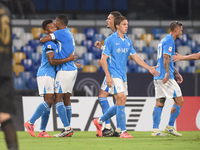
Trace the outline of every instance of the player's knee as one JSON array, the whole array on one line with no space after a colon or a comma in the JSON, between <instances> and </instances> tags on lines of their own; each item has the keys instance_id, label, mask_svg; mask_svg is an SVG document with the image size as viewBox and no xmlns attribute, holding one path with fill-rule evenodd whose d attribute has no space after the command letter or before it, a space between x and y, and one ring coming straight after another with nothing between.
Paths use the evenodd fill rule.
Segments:
<instances>
[{"instance_id":1,"label":"player's knee","mask_svg":"<svg viewBox=\"0 0 200 150\"><path fill-rule=\"evenodd\" d=\"M158 107L163 108L165 103L166 98L163 97L163 98L156 99L156 107Z\"/></svg>"}]
</instances>

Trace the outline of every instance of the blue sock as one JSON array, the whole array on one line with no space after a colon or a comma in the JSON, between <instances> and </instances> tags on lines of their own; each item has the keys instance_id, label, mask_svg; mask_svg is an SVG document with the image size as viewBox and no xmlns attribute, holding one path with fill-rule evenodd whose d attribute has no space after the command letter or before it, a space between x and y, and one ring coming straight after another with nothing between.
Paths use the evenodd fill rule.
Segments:
<instances>
[{"instance_id":1,"label":"blue sock","mask_svg":"<svg viewBox=\"0 0 200 150\"><path fill-rule=\"evenodd\" d=\"M172 106L176 108L176 109L174 113L171 113L169 123L168 125L173 126L174 126L174 123L180 112L181 107L176 105L174 105Z\"/></svg>"},{"instance_id":2,"label":"blue sock","mask_svg":"<svg viewBox=\"0 0 200 150\"><path fill-rule=\"evenodd\" d=\"M59 102L57 103L56 104L56 108L59 116L64 126L65 127L66 127L70 126L67 118L66 109L63 102Z\"/></svg>"},{"instance_id":3,"label":"blue sock","mask_svg":"<svg viewBox=\"0 0 200 150\"><path fill-rule=\"evenodd\" d=\"M47 124L49 119L50 111L51 108L47 108L41 118L41 123L40 130L44 130L45 132Z\"/></svg>"},{"instance_id":4,"label":"blue sock","mask_svg":"<svg viewBox=\"0 0 200 150\"><path fill-rule=\"evenodd\" d=\"M65 106L67 114L67 116L69 124L71 123L71 119L72 113L71 105L67 105L69 106Z\"/></svg>"},{"instance_id":5,"label":"blue sock","mask_svg":"<svg viewBox=\"0 0 200 150\"><path fill-rule=\"evenodd\" d=\"M108 101L106 97L100 97L99 99L102 109L103 114L108 110L110 106L109 105ZM110 119L109 119L105 121L105 124L110 124Z\"/></svg>"},{"instance_id":6,"label":"blue sock","mask_svg":"<svg viewBox=\"0 0 200 150\"><path fill-rule=\"evenodd\" d=\"M101 119L104 123L104 121L109 119L116 114L116 113L117 108L115 104L114 106L110 107L103 115L102 117L101 115Z\"/></svg>"},{"instance_id":7,"label":"blue sock","mask_svg":"<svg viewBox=\"0 0 200 150\"><path fill-rule=\"evenodd\" d=\"M118 120L121 130L122 131L126 130L126 117L125 110L125 106L122 106L118 105L117 107L117 111L116 115L117 115L119 122Z\"/></svg>"},{"instance_id":8,"label":"blue sock","mask_svg":"<svg viewBox=\"0 0 200 150\"><path fill-rule=\"evenodd\" d=\"M161 121L161 115L163 108L159 107L154 107L153 120L153 129L159 129L160 119Z\"/></svg>"},{"instance_id":9,"label":"blue sock","mask_svg":"<svg viewBox=\"0 0 200 150\"><path fill-rule=\"evenodd\" d=\"M49 109L49 106L45 101L41 103L37 108L33 115L29 121L33 124L34 124L37 119L41 116L42 116L44 112L48 107Z\"/></svg>"}]
</instances>

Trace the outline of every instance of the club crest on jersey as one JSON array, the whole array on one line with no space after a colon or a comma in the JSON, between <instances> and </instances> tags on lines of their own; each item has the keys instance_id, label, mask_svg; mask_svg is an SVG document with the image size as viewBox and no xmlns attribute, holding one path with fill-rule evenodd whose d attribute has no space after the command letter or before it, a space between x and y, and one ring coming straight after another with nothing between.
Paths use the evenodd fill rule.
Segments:
<instances>
[{"instance_id":1,"label":"club crest on jersey","mask_svg":"<svg viewBox=\"0 0 200 150\"><path fill-rule=\"evenodd\" d=\"M168 51L171 52L172 51L172 47L169 47Z\"/></svg>"},{"instance_id":2,"label":"club crest on jersey","mask_svg":"<svg viewBox=\"0 0 200 150\"><path fill-rule=\"evenodd\" d=\"M129 41L128 43L127 43L129 47L130 45Z\"/></svg>"},{"instance_id":3,"label":"club crest on jersey","mask_svg":"<svg viewBox=\"0 0 200 150\"><path fill-rule=\"evenodd\" d=\"M47 45L47 48L51 49L51 45Z\"/></svg>"},{"instance_id":4,"label":"club crest on jersey","mask_svg":"<svg viewBox=\"0 0 200 150\"><path fill-rule=\"evenodd\" d=\"M104 51L106 47L106 45L105 45L101 47L102 51Z\"/></svg>"}]
</instances>

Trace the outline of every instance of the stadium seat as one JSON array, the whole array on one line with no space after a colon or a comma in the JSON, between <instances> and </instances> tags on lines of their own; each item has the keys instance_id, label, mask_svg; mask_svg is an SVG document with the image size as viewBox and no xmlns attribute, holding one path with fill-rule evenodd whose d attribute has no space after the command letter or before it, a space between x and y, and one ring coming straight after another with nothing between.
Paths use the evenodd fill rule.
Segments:
<instances>
[{"instance_id":1,"label":"stadium seat","mask_svg":"<svg viewBox=\"0 0 200 150\"><path fill-rule=\"evenodd\" d=\"M91 73L97 72L97 68L93 65L87 65L83 66L82 72L86 72Z\"/></svg>"},{"instance_id":2,"label":"stadium seat","mask_svg":"<svg viewBox=\"0 0 200 150\"><path fill-rule=\"evenodd\" d=\"M146 29L144 28L132 28L131 33L136 35L137 38L140 39L141 35L145 33L146 33Z\"/></svg>"},{"instance_id":3,"label":"stadium seat","mask_svg":"<svg viewBox=\"0 0 200 150\"><path fill-rule=\"evenodd\" d=\"M155 48L153 47L146 46L144 47L143 48L142 52L146 53L148 56L150 58L152 54L156 52Z\"/></svg>"},{"instance_id":4,"label":"stadium seat","mask_svg":"<svg viewBox=\"0 0 200 150\"><path fill-rule=\"evenodd\" d=\"M93 45L96 41L101 41L105 39L104 35L99 33L95 33L92 38Z\"/></svg>"},{"instance_id":5,"label":"stadium seat","mask_svg":"<svg viewBox=\"0 0 200 150\"><path fill-rule=\"evenodd\" d=\"M33 2L36 7L35 6L36 12L39 11L45 11L46 10L47 2L45 1L37 0L33 0Z\"/></svg>"},{"instance_id":6,"label":"stadium seat","mask_svg":"<svg viewBox=\"0 0 200 150\"><path fill-rule=\"evenodd\" d=\"M180 39L176 39L175 42L175 49L178 50L176 49L180 46L182 46L181 40Z\"/></svg>"},{"instance_id":7,"label":"stadium seat","mask_svg":"<svg viewBox=\"0 0 200 150\"><path fill-rule=\"evenodd\" d=\"M86 53L82 55L82 57L87 65L91 62L89 61L92 61L95 57L93 53Z\"/></svg>"},{"instance_id":8,"label":"stadium seat","mask_svg":"<svg viewBox=\"0 0 200 150\"><path fill-rule=\"evenodd\" d=\"M96 67L97 69L98 71L100 67L100 65L99 67L98 62L101 60L99 59L93 59L90 63L90 65L92 65Z\"/></svg>"},{"instance_id":9,"label":"stadium seat","mask_svg":"<svg viewBox=\"0 0 200 150\"><path fill-rule=\"evenodd\" d=\"M92 40L93 35L97 33L97 32L96 28L86 28L85 27L84 32L86 36L86 39Z\"/></svg>"},{"instance_id":10,"label":"stadium seat","mask_svg":"<svg viewBox=\"0 0 200 150\"><path fill-rule=\"evenodd\" d=\"M80 45L83 40L86 40L86 37L84 33L77 33L73 34L73 35L76 45Z\"/></svg>"},{"instance_id":11,"label":"stadium seat","mask_svg":"<svg viewBox=\"0 0 200 150\"><path fill-rule=\"evenodd\" d=\"M29 80L32 76L31 72L27 71L23 71L25 72L20 72L19 77L21 77L24 81L26 84L26 86Z\"/></svg>"},{"instance_id":12,"label":"stadium seat","mask_svg":"<svg viewBox=\"0 0 200 150\"><path fill-rule=\"evenodd\" d=\"M16 64L17 65L13 65L12 68L12 69L16 76L17 78L19 76L20 72L24 72L24 67L22 65Z\"/></svg>"},{"instance_id":13,"label":"stadium seat","mask_svg":"<svg viewBox=\"0 0 200 150\"><path fill-rule=\"evenodd\" d=\"M181 71L185 71L185 68L189 66L190 66L190 65L189 61L178 61L180 62L175 62L175 66L178 67L179 67L183 70Z\"/></svg>"},{"instance_id":14,"label":"stadium seat","mask_svg":"<svg viewBox=\"0 0 200 150\"><path fill-rule=\"evenodd\" d=\"M152 33L154 37L154 39L160 39L161 34L164 34L165 32L166 31L162 28L152 28Z\"/></svg>"},{"instance_id":15,"label":"stadium seat","mask_svg":"<svg viewBox=\"0 0 200 150\"><path fill-rule=\"evenodd\" d=\"M185 44L185 45L189 46L192 50L192 52L196 52L198 50L196 50L198 47L198 43L196 41L192 40L187 40Z\"/></svg>"},{"instance_id":16,"label":"stadium seat","mask_svg":"<svg viewBox=\"0 0 200 150\"><path fill-rule=\"evenodd\" d=\"M17 52L18 52L17 48L15 47L17 46L12 45L12 53Z\"/></svg>"},{"instance_id":17,"label":"stadium seat","mask_svg":"<svg viewBox=\"0 0 200 150\"><path fill-rule=\"evenodd\" d=\"M99 29L99 33L104 35L104 37L107 37L113 33L112 30L106 27L102 27ZM106 0L106 1L107 1L108 0Z\"/></svg>"},{"instance_id":18,"label":"stadium seat","mask_svg":"<svg viewBox=\"0 0 200 150\"><path fill-rule=\"evenodd\" d=\"M91 48L93 45L92 40L83 40L81 43L81 45L86 47L89 53L90 51L91 53Z\"/></svg>"},{"instance_id":19,"label":"stadium seat","mask_svg":"<svg viewBox=\"0 0 200 150\"><path fill-rule=\"evenodd\" d=\"M148 55L145 53L140 52L136 54L143 60L147 60L148 59Z\"/></svg>"},{"instance_id":20,"label":"stadium seat","mask_svg":"<svg viewBox=\"0 0 200 150\"><path fill-rule=\"evenodd\" d=\"M27 45L29 40L33 40L33 35L30 33L25 33L23 34L22 34L21 38L24 42L26 46Z\"/></svg>"},{"instance_id":21,"label":"stadium seat","mask_svg":"<svg viewBox=\"0 0 200 150\"><path fill-rule=\"evenodd\" d=\"M94 11L95 10L95 6L96 2L93 0L82 0L81 3L81 10L86 11Z\"/></svg>"},{"instance_id":22,"label":"stadium seat","mask_svg":"<svg viewBox=\"0 0 200 150\"><path fill-rule=\"evenodd\" d=\"M195 60L194 62L194 66L196 66L199 70L200 68L200 58L199 60Z\"/></svg>"},{"instance_id":23,"label":"stadium seat","mask_svg":"<svg viewBox=\"0 0 200 150\"><path fill-rule=\"evenodd\" d=\"M154 40L154 38L152 34L148 33L145 33L141 35L140 39L145 41L147 45L148 46L150 42L150 41Z\"/></svg>"},{"instance_id":24,"label":"stadium seat","mask_svg":"<svg viewBox=\"0 0 200 150\"><path fill-rule=\"evenodd\" d=\"M146 42L143 40L135 40L134 42L133 40L133 45L134 47L138 47L140 52L141 52L144 46L147 46Z\"/></svg>"},{"instance_id":25,"label":"stadium seat","mask_svg":"<svg viewBox=\"0 0 200 150\"><path fill-rule=\"evenodd\" d=\"M40 64L36 65L33 64L30 69L30 73L31 72L33 77L36 77L37 75L38 68L40 67Z\"/></svg>"},{"instance_id":26,"label":"stadium seat","mask_svg":"<svg viewBox=\"0 0 200 150\"><path fill-rule=\"evenodd\" d=\"M153 53L150 57L150 59L152 59L157 62L157 53Z\"/></svg>"},{"instance_id":27,"label":"stadium seat","mask_svg":"<svg viewBox=\"0 0 200 150\"><path fill-rule=\"evenodd\" d=\"M42 54L42 48L43 46L42 45L38 45L36 49L36 52Z\"/></svg>"},{"instance_id":28,"label":"stadium seat","mask_svg":"<svg viewBox=\"0 0 200 150\"><path fill-rule=\"evenodd\" d=\"M136 67L136 68L135 72L140 73L148 73L148 70L140 66Z\"/></svg>"},{"instance_id":29,"label":"stadium seat","mask_svg":"<svg viewBox=\"0 0 200 150\"><path fill-rule=\"evenodd\" d=\"M27 46L22 46L20 51L26 54L26 58L29 58L29 55L33 53L34 51L32 47L29 45L25 45Z\"/></svg>"},{"instance_id":30,"label":"stadium seat","mask_svg":"<svg viewBox=\"0 0 200 150\"><path fill-rule=\"evenodd\" d=\"M30 71L33 64L32 59L23 59L22 61L21 59L21 64L24 68L25 71Z\"/></svg>"},{"instance_id":31,"label":"stadium seat","mask_svg":"<svg viewBox=\"0 0 200 150\"><path fill-rule=\"evenodd\" d=\"M146 61L145 59L145 63L146 63L150 66L156 66L156 62L157 63L155 60L151 59L147 59Z\"/></svg>"},{"instance_id":32,"label":"stadium seat","mask_svg":"<svg viewBox=\"0 0 200 150\"><path fill-rule=\"evenodd\" d=\"M12 33L15 34L16 34L17 38L20 38L23 33L24 35L25 29L22 27L12 27Z\"/></svg>"},{"instance_id":33,"label":"stadium seat","mask_svg":"<svg viewBox=\"0 0 200 150\"><path fill-rule=\"evenodd\" d=\"M97 10L100 11L108 11L112 10L112 0L98 0L97 3ZM106 37L107 37L107 36L106 35Z\"/></svg>"},{"instance_id":34,"label":"stadium seat","mask_svg":"<svg viewBox=\"0 0 200 150\"><path fill-rule=\"evenodd\" d=\"M73 34L78 33L78 29L75 27L70 27L70 32Z\"/></svg>"},{"instance_id":35,"label":"stadium seat","mask_svg":"<svg viewBox=\"0 0 200 150\"><path fill-rule=\"evenodd\" d=\"M134 46L133 47L136 53L138 53L140 51L138 47Z\"/></svg>"},{"instance_id":36,"label":"stadium seat","mask_svg":"<svg viewBox=\"0 0 200 150\"><path fill-rule=\"evenodd\" d=\"M94 46L92 46L91 51L94 55L95 58L97 59L101 59L102 50Z\"/></svg>"},{"instance_id":37,"label":"stadium seat","mask_svg":"<svg viewBox=\"0 0 200 150\"><path fill-rule=\"evenodd\" d=\"M15 39L12 41L13 45L14 46L18 49L16 50L20 50L23 45L24 47L25 43L22 39Z\"/></svg>"},{"instance_id":38,"label":"stadium seat","mask_svg":"<svg viewBox=\"0 0 200 150\"><path fill-rule=\"evenodd\" d=\"M17 35L13 33L12 34L12 40L15 39L17 39Z\"/></svg>"},{"instance_id":39,"label":"stadium seat","mask_svg":"<svg viewBox=\"0 0 200 150\"><path fill-rule=\"evenodd\" d=\"M39 39L41 34L45 32L44 31L42 27L33 27L31 28L31 32L32 34L34 39Z\"/></svg>"},{"instance_id":40,"label":"stadium seat","mask_svg":"<svg viewBox=\"0 0 200 150\"><path fill-rule=\"evenodd\" d=\"M29 44L27 45L30 45L34 50L35 52L37 48L37 46L41 45L40 41L38 40L29 40Z\"/></svg>"},{"instance_id":41,"label":"stadium seat","mask_svg":"<svg viewBox=\"0 0 200 150\"><path fill-rule=\"evenodd\" d=\"M26 54L23 52L14 52L13 54L13 58L16 64L20 64L22 59L26 59Z\"/></svg>"},{"instance_id":42,"label":"stadium seat","mask_svg":"<svg viewBox=\"0 0 200 150\"><path fill-rule=\"evenodd\" d=\"M132 59L129 59L127 62L127 68L128 70L126 71L131 72L135 72L135 71L138 66L136 62Z\"/></svg>"},{"instance_id":43,"label":"stadium seat","mask_svg":"<svg viewBox=\"0 0 200 150\"><path fill-rule=\"evenodd\" d=\"M154 48L157 52L159 42L161 41L158 40L154 40L150 41L149 45L150 47L154 47Z\"/></svg>"},{"instance_id":44,"label":"stadium seat","mask_svg":"<svg viewBox=\"0 0 200 150\"><path fill-rule=\"evenodd\" d=\"M35 65L40 64L41 64L42 55L40 53L34 52L35 53L30 53L29 58L32 59L33 64L37 64Z\"/></svg>"},{"instance_id":45,"label":"stadium seat","mask_svg":"<svg viewBox=\"0 0 200 150\"><path fill-rule=\"evenodd\" d=\"M191 54L192 51L190 47L188 46L179 46L177 49L177 53L181 54L182 55Z\"/></svg>"},{"instance_id":46,"label":"stadium seat","mask_svg":"<svg viewBox=\"0 0 200 150\"><path fill-rule=\"evenodd\" d=\"M87 53L87 48L84 46L76 46L75 49L75 53L78 54L79 59L80 58L82 58L82 55L85 53Z\"/></svg>"},{"instance_id":47,"label":"stadium seat","mask_svg":"<svg viewBox=\"0 0 200 150\"><path fill-rule=\"evenodd\" d=\"M163 33L161 34L160 35L160 40L161 40L168 35L166 34L168 33Z\"/></svg>"},{"instance_id":48,"label":"stadium seat","mask_svg":"<svg viewBox=\"0 0 200 150\"><path fill-rule=\"evenodd\" d=\"M17 90L25 90L29 88L26 86L25 80L21 77L14 77L14 88Z\"/></svg>"},{"instance_id":49,"label":"stadium seat","mask_svg":"<svg viewBox=\"0 0 200 150\"><path fill-rule=\"evenodd\" d=\"M197 69L197 67L195 66L189 66L185 68L185 72L188 73L195 73Z\"/></svg>"},{"instance_id":50,"label":"stadium seat","mask_svg":"<svg viewBox=\"0 0 200 150\"><path fill-rule=\"evenodd\" d=\"M133 40L134 41L137 39L135 34L127 34L127 35L131 40L133 44Z\"/></svg>"},{"instance_id":51,"label":"stadium seat","mask_svg":"<svg viewBox=\"0 0 200 150\"><path fill-rule=\"evenodd\" d=\"M28 82L28 85L29 89L36 89L34 90L38 89L37 80L37 78L35 77L31 77Z\"/></svg>"},{"instance_id":52,"label":"stadium seat","mask_svg":"<svg viewBox=\"0 0 200 150\"><path fill-rule=\"evenodd\" d=\"M184 45L185 45L188 40L190 40L190 38L188 34L182 34L179 39L180 39L180 40L183 46Z\"/></svg>"},{"instance_id":53,"label":"stadium seat","mask_svg":"<svg viewBox=\"0 0 200 150\"><path fill-rule=\"evenodd\" d=\"M200 45L200 34L192 34L192 40L197 41L198 45Z\"/></svg>"}]
</instances>

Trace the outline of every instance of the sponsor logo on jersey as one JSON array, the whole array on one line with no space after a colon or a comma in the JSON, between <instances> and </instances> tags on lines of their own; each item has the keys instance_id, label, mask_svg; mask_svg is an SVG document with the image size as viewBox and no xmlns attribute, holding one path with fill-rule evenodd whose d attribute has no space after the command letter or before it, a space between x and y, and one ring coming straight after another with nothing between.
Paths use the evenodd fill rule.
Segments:
<instances>
[{"instance_id":1,"label":"sponsor logo on jersey","mask_svg":"<svg viewBox=\"0 0 200 150\"><path fill-rule=\"evenodd\" d=\"M51 49L51 45L47 45L47 48Z\"/></svg>"},{"instance_id":2,"label":"sponsor logo on jersey","mask_svg":"<svg viewBox=\"0 0 200 150\"><path fill-rule=\"evenodd\" d=\"M172 51L172 47L169 47L168 51L171 52Z\"/></svg>"}]
</instances>

